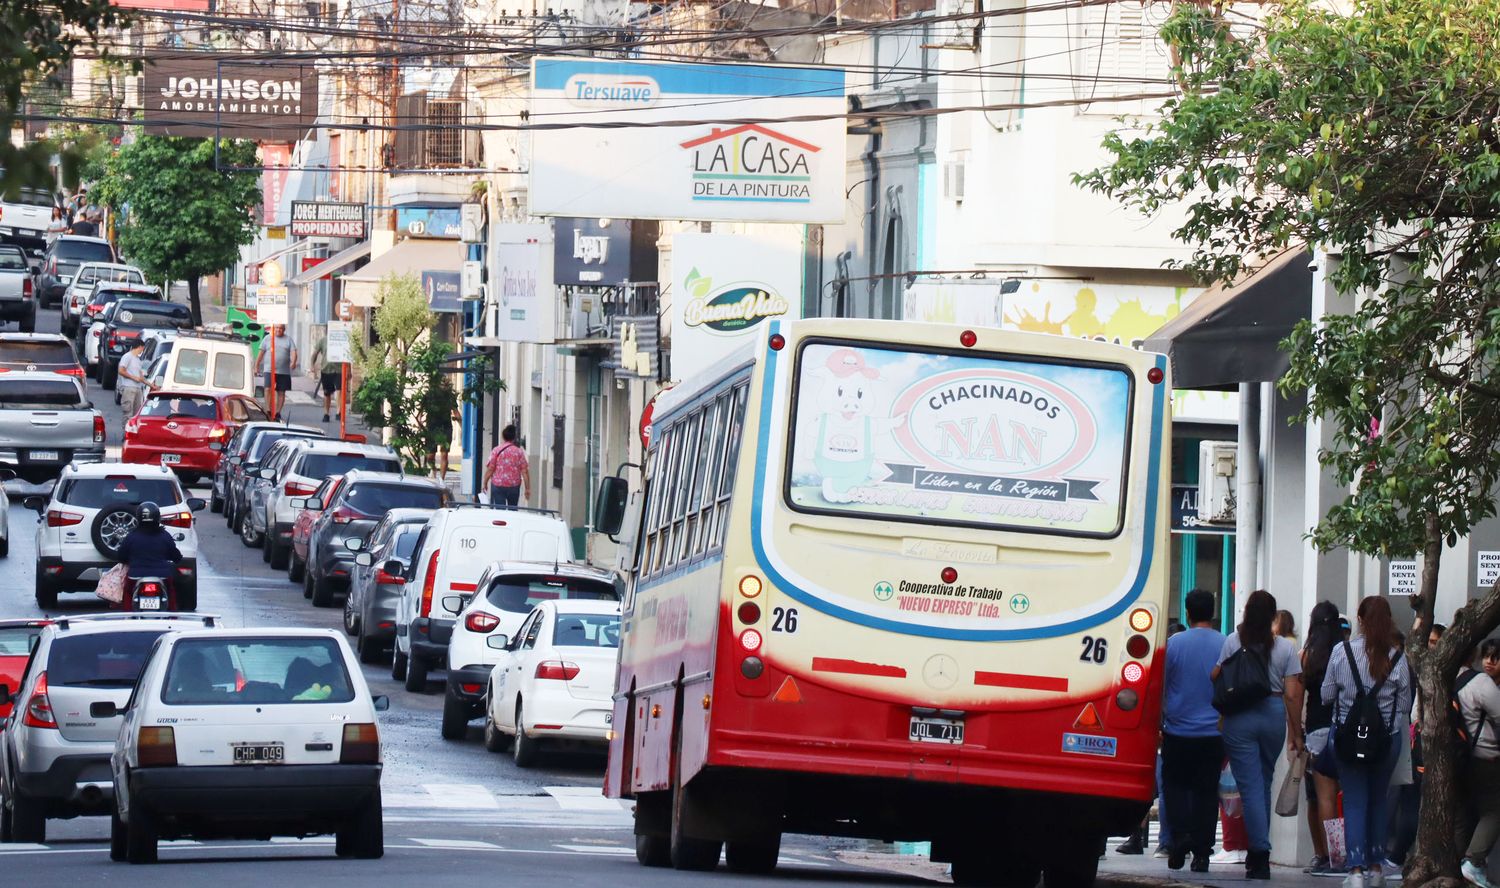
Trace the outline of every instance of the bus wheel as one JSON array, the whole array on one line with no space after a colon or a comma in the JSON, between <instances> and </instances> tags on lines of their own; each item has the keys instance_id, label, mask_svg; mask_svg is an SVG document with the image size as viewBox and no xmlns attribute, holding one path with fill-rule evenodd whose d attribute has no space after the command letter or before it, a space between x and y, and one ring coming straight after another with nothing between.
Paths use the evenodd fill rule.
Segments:
<instances>
[{"instance_id":1,"label":"bus wheel","mask_svg":"<svg viewBox=\"0 0 1500 888\"><path fill-rule=\"evenodd\" d=\"M686 828L688 791L681 778L682 749L679 729L673 765L672 800L670 843L670 857L672 866L677 870L709 871L717 868L723 842L714 840L707 840L687 835Z\"/></svg>"},{"instance_id":2,"label":"bus wheel","mask_svg":"<svg viewBox=\"0 0 1500 888\"><path fill-rule=\"evenodd\" d=\"M731 872L751 874L763 874L771 872L777 865L782 836L778 833L770 836L749 840L732 840L727 842L725 848L725 864Z\"/></svg>"},{"instance_id":3,"label":"bus wheel","mask_svg":"<svg viewBox=\"0 0 1500 888\"><path fill-rule=\"evenodd\" d=\"M1044 885L1048 888L1088 888L1094 884L1097 874L1099 857L1103 849L1103 838L1096 843L1089 843L1085 848L1056 849L1050 855L1044 869Z\"/></svg>"},{"instance_id":4,"label":"bus wheel","mask_svg":"<svg viewBox=\"0 0 1500 888\"><path fill-rule=\"evenodd\" d=\"M644 835L636 835L636 856L639 863L644 866L651 867L666 867L672 865L670 839L664 836Z\"/></svg>"},{"instance_id":5,"label":"bus wheel","mask_svg":"<svg viewBox=\"0 0 1500 888\"><path fill-rule=\"evenodd\" d=\"M637 793L634 815L635 821L636 856L641 865L651 867L667 867L672 865L670 832L671 812L671 798L668 792L655 791Z\"/></svg>"},{"instance_id":6,"label":"bus wheel","mask_svg":"<svg viewBox=\"0 0 1500 888\"><path fill-rule=\"evenodd\" d=\"M1042 867L1033 861L1024 859L1001 859L990 853L972 852L954 856L951 873L955 886L983 886L990 888L1035 888L1042 877Z\"/></svg>"}]
</instances>

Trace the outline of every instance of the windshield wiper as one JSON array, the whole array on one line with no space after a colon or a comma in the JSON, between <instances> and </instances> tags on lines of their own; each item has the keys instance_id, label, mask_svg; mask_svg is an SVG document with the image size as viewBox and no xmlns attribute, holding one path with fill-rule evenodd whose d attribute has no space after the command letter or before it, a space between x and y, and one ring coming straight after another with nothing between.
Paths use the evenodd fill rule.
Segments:
<instances>
[{"instance_id":1,"label":"windshield wiper","mask_svg":"<svg viewBox=\"0 0 1500 888\"><path fill-rule=\"evenodd\" d=\"M58 685L65 686L104 687L127 688L134 687L135 679L111 678L95 678L78 680L57 682Z\"/></svg>"}]
</instances>

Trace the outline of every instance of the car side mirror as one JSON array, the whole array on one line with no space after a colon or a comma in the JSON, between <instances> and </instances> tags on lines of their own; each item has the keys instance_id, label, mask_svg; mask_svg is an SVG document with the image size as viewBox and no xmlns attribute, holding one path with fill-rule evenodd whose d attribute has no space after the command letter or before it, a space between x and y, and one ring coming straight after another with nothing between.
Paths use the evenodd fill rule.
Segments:
<instances>
[{"instance_id":1,"label":"car side mirror","mask_svg":"<svg viewBox=\"0 0 1500 888\"><path fill-rule=\"evenodd\" d=\"M326 508L326 504L319 498L308 498L304 507L312 511L321 511Z\"/></svg>"},{"instance_id":2,"label":"car side mirror","mask_svg":"<svg viewBox=\"0 0 1500 888\"><path fill-rule=\"evenodd\" d=\"M508 634L498 633L487 636L486 645L492 649L501 650L508 650L510 641Z\"/></svg>"},{"instance_id":3,"label":"car side mirror","mask_svg":"<svg viewBox=\"0 0 1500 888\"><path fill-rule=\"evenodd\" d=\"M357 537L351 537L344 540L344 545L349 551L359 552L363 549L365 541Z\"/></svg>"},{"instance_id":4,"label":"car side mirror","mask_svg":"<svg viewBox=\"0 0 1500 888\"><path fill-rule=\"evenodd\" d=\"M390 698L385 695L373 695L372 700L373 708L378 712L384 712L389 710L390 706Z\"/></svg>"},{"instance_id":5,"label":"car side mirror","mask_svg":"<svg viewBox=\"0 0 1500 888\"><path fill-rule=\"evenodd\" d=\"M206 500L196 497L190 497L185 501L191 511L196 512L203 510L207 505Z\"/></svg>"},{"instance_id":6,"label":"car side mirror","mask_svg":"<svg viewBox=\"0 0 1500 888\"><path fill-rule=\"evenodd\" d=\"M228 463L232 466L236 466L240 465L243 461L242 457L238 455L233 455L228 458Z\"/></svg>"},{"instance_id":7,"label":"car side mirror","mask_svg":"<svg viewBox=\"0 0 1500 888\"><path fill-rule=\"evenodd\" d=\"M400 561L395 559L390 559L383 563L381 567L382 571L394 577L402 578L403 583L406 570L406 565Z\"/></svg>"},{"instance_id":8,"label":"car side mirror","mask_svg":"<svg viewBox=\"0 0 1500 888\"><path fill-rule=\"evenodd\" d=\"M619 533L623 525L629 498L629 485L625 478L618 476L609 476L601 479L598 491L594 530L612 537Z\"/></svg>"},{"instance_id":9,"label":"car side mirror","mask_svg":"<svg viewBox=\"0 0 1500 888\"><path fill-rule=\"evenodd\" d=\"M452 613L457 613L461 611L465 604L464 596L460 595L450 595L442 597L441 602L444 609Z\"/></svg>"},{"instance_id":10,"label":"car side mirror","mask_svg":"<svg viewBox=\"0 0 1500 888\"><path fill-rule=\"evenodd\" d=\"M260 478L264 480L274 480L275 474L274 469L268 467L264 467L257 470L257 473Z\"/></svg>"},{"instance_id":11,"label":"car side mirror","mask_svg":"<svg viewBox=\"0 0 1500 888\"><path fill-rule=\"evenodd\" d=\"M302 510L308 508L311 501L307 498L297 497L299 498L292 498L289 502L290 508L297 510Z\"/></svg>"},{"instance_id":12,"label":"car side mirror","mask_svg":"<svg viewBox=\"0 0 1500 888\"><path fill-rule=\"evenodd\" d=\"M92 718L99 719L105 719L117 717L121 712L120 708L113 701L100 701L91 703L89 711Z\"/></svg>"},{"instance_id":13,"label":"car side mirror","mask_svg":"<svg viewBox=\"0 0 1500 888\"><path fill-rule=\"evenodd\" d=\"M34 275L39 275L41 272L41 265L29 265L29 272Z\"/></svg>"},{"instance_id":14,"label":"car side mirror","mask_svg":"<svg viewBox=\"0 0 1500 888\"><path fill-rule=\"evenodd\" d=\"M355 556L355 563L360 566L367 567L373 565L373 553L361 552Z\"/></svg>"},{"instance_id":15,"label":"car side mirror","mask_svg":"<svg viewBox=\"0 0 1500 888\"><path fill-rule=\"evenodd\" d=\"M47 497L36 495L26 496L22 501L23 507L36 512L40 515L46 510L47 501Z\"/></svg>"}]
</instances>

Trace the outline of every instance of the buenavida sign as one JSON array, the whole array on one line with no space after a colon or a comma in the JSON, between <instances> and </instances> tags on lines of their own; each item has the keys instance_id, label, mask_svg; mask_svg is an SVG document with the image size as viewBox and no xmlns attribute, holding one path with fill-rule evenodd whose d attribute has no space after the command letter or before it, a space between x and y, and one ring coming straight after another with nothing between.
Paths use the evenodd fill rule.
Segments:
<instances>
[{"instance_id":1,"label":"buenavida sign","mask_svg":"<svg viewBox=\"0 0 1500 888\"><path fill-rule=\"evenodd\" d=\"M677 380L687 379L711 367L742 342L759 333L768 319L793 319L800 317L803 226L766 225L746 234L681 233L673 236L674 287L671 374Z\"/></svg>"}]
</instances>

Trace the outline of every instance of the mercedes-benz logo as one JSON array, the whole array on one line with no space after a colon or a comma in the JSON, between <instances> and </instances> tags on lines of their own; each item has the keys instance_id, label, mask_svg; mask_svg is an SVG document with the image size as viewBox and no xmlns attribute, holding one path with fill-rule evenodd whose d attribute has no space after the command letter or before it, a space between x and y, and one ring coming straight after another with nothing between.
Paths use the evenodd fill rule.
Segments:
<instances>
[{"instance_id":1,"label":"mercedes-benz logo","mask_svg":"<svg viewBox=\"0 0 1500 888\"><path fill-rule=\"evenodd\" d=\"M946 689L955 685L959 677L959 667L955 658L946 654L936 654L928 659L923 667L923 678L928 685L936 689Z\"/></svg>"}]
</instances>

